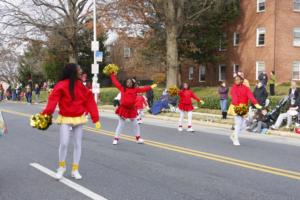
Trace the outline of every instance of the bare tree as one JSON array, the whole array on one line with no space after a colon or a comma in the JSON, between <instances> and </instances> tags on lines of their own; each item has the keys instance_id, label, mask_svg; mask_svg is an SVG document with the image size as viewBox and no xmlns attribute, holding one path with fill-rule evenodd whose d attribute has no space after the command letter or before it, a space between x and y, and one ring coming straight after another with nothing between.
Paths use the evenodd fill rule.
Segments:
<instances>
[{"instance_id":1,"label":"bare tree","mask_svg":"<svg viewBox=\"0 0 300 200\"><path fill-rule=\"evenodd\" d=\"M153 29L158 30L163 32L165 37L167 74L167 86L178 84L179 75L178 71L179 69L178 40L181 36L184 30L184 27L195 22L199 23L199 18L208 11L214 9L221 9L225 5L236 0L113 0L107 1L99 0L99 7L102 8L102 13L107 13L108 18L116 21L110 23L113 27L122 31L126 31L130 33L128 30L136 31L137 28L139 31Z\"/></svg>"},{"instance_id":2,"label":"bare tree","mask_svg":"<svg viewBox=\"0 0 300 200\"><path fill-rule=\"evenodd\" d=\"M7 0L0 0L1 10L1 18L0 23L4 26L4 30L7 37L15 38L23 40L40 40L45 41L49 35L59 35L64 41L60 44L65 46L64 49L68 49L69 53L69 62L77 62L78 54L78 35L83 28L85 28L87 22L91 17L91 11L92 1L88 0L13 0L15 1Z\"/></svg>"},{"instance_id":3,"label":"bare tree","mask_svg":"<svg viewBox=\"0 0 300 200\"><path fill-rule=\"evenodd\" d=\"M3 81L9 84L11 84L16 83L17 79L17 58L15 54L10 51L5 49L1 49L0 52L0 81Z\"/></svg>"}]
</instances>

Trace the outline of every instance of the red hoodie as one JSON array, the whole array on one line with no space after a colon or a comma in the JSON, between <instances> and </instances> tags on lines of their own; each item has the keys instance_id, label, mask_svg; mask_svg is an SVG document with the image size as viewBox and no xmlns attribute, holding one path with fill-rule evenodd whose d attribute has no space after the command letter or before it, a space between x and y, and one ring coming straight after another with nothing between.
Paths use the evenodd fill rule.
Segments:
<instances>
[{"instance_id":1,"label":"red hoodie","mask_svg":"<svg viewBox=\"0 0 300 200\"><path fill-rule=\"evenodd\" d=\"M69 91L69 80L64 80L57 83L51 93L48 99L48 102L46 107L42 113L45 114L52 115L58 103L59 109L59 114L65 117L79 117L83 115L86 111L90 113L93 122L95 123L99 121L99 115L98 108L94 99L92 92L83 85L81 81L77 80L74 86L74 91L75 99L72 99L71 95Z\"/></svg>"},{"instance_id":2,"label":"red hoodie","mask_svg":"<svg viewBox=\"0 0 300 200\"><path fill-rule=\"evenodd\" d=\"M141 87L133 88L124 88L119 82L114 74L112 74L111 77L111 79L113 83L118 89L121 93L121 100L120 105L117 109L116 112L120 117L128 119L134 119L138 115L136 106L135 105L138 93L144 93L152 89L150 86Z\"/></svg>"},{"instance_id":3,"label":"red hoodie","mask_svg":"<svg viewBox=\"0 0 300 200\"><path fill-rule=\"evenodd\" d=\"M232 104L236 106L240 104L244 104L248 105L249 99L253 105L258 104L257 100L256 100L251 91L248 87L243 84L240 85L234 84L231 90L232 102Z\"/></svg>"},{"instance_id":4,"label":"red hoodie","mask_svg":"<svg viewBox=\"0 0 300 200\"><path fill-rule=\"evenodd\" d=\"M184 90L180 90L179 95L180 99L179 102L179 106L178 106L180 110L188 112L189 111L191 111L195 108L192 105L192 99L195 99L198 103L200 100L200 98L199 98L194 94L192 90L188 89L182 89Z\"/></svg>"}]
</instances>

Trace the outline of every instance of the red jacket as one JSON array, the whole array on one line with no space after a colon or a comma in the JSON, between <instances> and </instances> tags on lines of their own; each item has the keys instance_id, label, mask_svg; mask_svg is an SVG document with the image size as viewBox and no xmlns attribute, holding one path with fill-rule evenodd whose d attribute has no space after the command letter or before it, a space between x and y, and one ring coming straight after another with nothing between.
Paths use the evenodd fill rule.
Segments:
<instances>
[{"instance_id":1,"label":"red jacket","mask_svg":"<svg viewBox=\"0 0 300 200\"><path fill-rule=\"evenodd\" d=\"M184 90L180 90L179 95L180 99L179 102L179 106L178 106L180 110L186 111L190 111L194 109L192 105L192 99L194 99L199 102L200 100L193 92L192 90L186 89L182 89Z\"/></svg>"},{"instance_id":2,"label":"red jacket","mask_svg":"<svg viewBox=\"0 0 300 200\"><path fill-rule=\"evenodd\" d=\"M121 97L120 106L117 108L116 113L117 114L122 117L125 118L133 119L134 118L137 116L137 110L135 106L137 95L139 93L144 93L152 89L151 88L150 86L149 86L133 88L124 88L119 82L114 74L112 74L111 77L111 79L113 83L118 89L121 93Z\"/></svg>"},{"instance_id":3,"label":"red jacket","mask_svg":"<svg viewBox=\"0 0 300 200\"><path fill-rule=\"evenodd\" d=\"M232 102L232 104L236 106L240 104L247 104L248 106L249 99L253 105L258 104L257 100L254 97L251 91L247 86L243 85L244 84L238 85L234 84L231 90Z\"/></svg>"},{"instance_id":4,"label":"red jacket","mask_svg":"<svg viewBox=\"0 0 300 200\"><path fill-rule=\"evenodd\" d=\"M74 88L75 99L73 100L69 91L69 80L64 80L57 83L54 88L49 97L47 105L43 112L45 114L51 115L54 113L57 103L59 107L59 114L66 117L79 117L83 115L86 111L90 113L93 122L95 123L99 121L99 115L98 108L94 99L92 92L83 85L81 81L76 81Z\"/></svg>"},{"instance_id":5,"label":"red jacket","mask_svg":"<svg viewBox=\"0 0 300 200\"><path fill-rule=\"evenodd\" d=\"M147 102L145 97L140 95L138 95L136 99L136 101L135 105L138 110L143 109L147 106Z\"/></svg>"}]
</instances>

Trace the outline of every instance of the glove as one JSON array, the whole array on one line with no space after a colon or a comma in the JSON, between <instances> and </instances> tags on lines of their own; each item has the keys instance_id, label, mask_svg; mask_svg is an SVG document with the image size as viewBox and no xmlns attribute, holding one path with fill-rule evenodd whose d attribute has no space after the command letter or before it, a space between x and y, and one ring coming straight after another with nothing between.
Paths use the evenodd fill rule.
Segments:
<instances>
[{"instance_id":1,"label":"glove","mask_svg":"<svg viewBox=\"0 0 300 200\"><path fill-rule=\"evenodd\" d=\"M258 104L255 104L255 107L260 110L261 108L262 110L262 106Z\"/></svg>"},{"instance_id":2,"label":"glove","mask_svg":"<svg viewBox=\"0 0 300 200\"><path fill-rule=\"evenodd\" d=\"M157 84L152 84L150 87L153 89L157 87Z\"/></svg>"},{"instance_id":3,"label":"glove","mask_svg":"<svg viewBox=\"0 0 300 200\"><path fill-rule=\"evenodd\" d=\"M199 101L201 105L205 104L206 103L202 100Z\"/></svg>"},{"instance_id":4,"label":"glove","mask_svg":"<svg viewBox=\"0 0 300 200\"><path fill-rule=\"evenodd\" d=\"M101 125L100 121L99 121L95 123L95 128L99 130L100 128L101 130Z\"/></svg>"}]
</instances>

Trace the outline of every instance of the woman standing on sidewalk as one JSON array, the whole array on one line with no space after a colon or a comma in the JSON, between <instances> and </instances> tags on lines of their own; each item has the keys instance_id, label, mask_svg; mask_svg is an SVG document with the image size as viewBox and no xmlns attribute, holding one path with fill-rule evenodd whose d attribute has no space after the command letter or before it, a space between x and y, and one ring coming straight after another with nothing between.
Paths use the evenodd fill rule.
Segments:
<instances>
[{"instance_id":1,"label":"woman standing on sidewalk","mask_svg":"<svg viewBox=\"0 0 300 200\"><path fill-rule=\"evenodd\" d=\"M193 105L192 104L192 99L194 99L198 102L201 102L201 104L204 104L204 102L194 94L192 90L190 90L190 86L186 83L184 83L179 92L179 98L180 98L179 102L179 106L178 106L180 114L179 122L178 131L183 131L183 121L185 113L189 114L188 115L188 127L187 131L190 132L194 132L194 130L192 127L192 112L194 109Z\"/></svg>"},{"instance_id":2,"label":"woman standing on sidewalk","mask_svg":"<svg viewBox=\"0 0 300 200\"><path fill-rule=\"evenodd\" d=\"M270 94L271 96L275 96L275 92L276 78L275 71L272 71L270 75L270 82L269 80L270 86Z\"/></svg>"},{"instance_id":3,"label":"woman standing on sidewalk","mask_svg":"<svg viewBox=\"0 0 300 200\"><path fill-rule=\"evenodd\" d=\"M137 118L138 114L137 109L135 105L138 92L139 93L144 93L156 87L158 85L154 84L152 86L138 87L135 86L136 81L132 79L128 79L123 87L117 79L115 73L110 75L112 82L120 92L121 94L120 106L116 109L116 113L119 117L118 125L116 130L115 132L115 136L113 141L113 145L117 145L119 142L120 135L124 128L125 122L128 118L133 124L134 130L134 132L136 136L136 140L138 144L143 144L144 142L140 135L140 126L138 125Z\"/></svg>"},{"instance_id":4,"label":"woman standing on sidewalk","mask_svg":"<svg viewBox=\"0 0 300 200\"><path fill-rule=\"evenodd\" d=\"M228 87L227 87L225 82L221 82L221 84L218 91L220 98L220 104L222 115L222 119L227 119L227 108L228 94L229 90Z\"/></svg>"},{"instance_id":5,"label":"woman standing on sidewalk","mask_svg":"<svg viewBox=\"0 0 300 200\"><path fill-rule=\"evenodd\" d=\"M72 176L76 179L81 179L82 177L79 172L79 164L81 156L82 132L83 126L87 121L85 116L85 112L88 111L91 115L92 120L98 130L102 127L99 121L99 114L97 106L93 95L91 91L84 86L80 80L80 78L82 71L78 65L74 64L67 64L63 70L61 81L56 84L49 97L47 105L42 114L47 115L52 115L58 103L59 107L59 115L57 121L57 123L61 125L60 128L60 135L59 158L59 167L57 171L56 178L61 179L66 170L66 159L70 135L74 136L73 137L74 147L72 171Z\"/></svg>"},{"instance_id":6,"label":"woman standing on sidewalk","mask_svg":"<svg viewBox=\"0 0 300 200\"><path fill-rule=\"evenodd\" d=\"M235 115L235 128L234 132L230 135L230 138L235 146L239 146L240 145L238 136L243 130L246 126L245 120L244 116L248 113L248 108L249 99L253 105L254 104L257 109L261 109L262 108L254 97L252 93L248 87L243 84L243 78L239 75L238 74L235 78L235 82L232 88L231 93L233 109L229 111L231 115ZM238 110L244 110L244 112L238 112Z\"/></svg>"}]
</instances>

